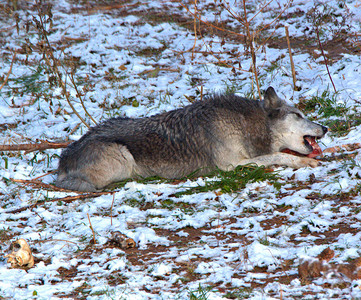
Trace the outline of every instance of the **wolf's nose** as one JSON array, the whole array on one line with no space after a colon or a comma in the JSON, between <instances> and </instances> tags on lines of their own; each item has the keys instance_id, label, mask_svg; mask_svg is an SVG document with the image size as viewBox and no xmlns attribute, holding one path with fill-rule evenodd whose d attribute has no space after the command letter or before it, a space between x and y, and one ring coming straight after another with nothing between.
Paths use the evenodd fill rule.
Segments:
<instances>
[{"instance_id":1,"label":"wolf's nose","mask_svg":"<svg viewBox=\"0 0 361 300\"><path fill-rule=\"evenodd\" d=\"M327 133L329 129L327 127L323 126L322 127L323 133L326 134Z\"/></svg>"}]
</instances>

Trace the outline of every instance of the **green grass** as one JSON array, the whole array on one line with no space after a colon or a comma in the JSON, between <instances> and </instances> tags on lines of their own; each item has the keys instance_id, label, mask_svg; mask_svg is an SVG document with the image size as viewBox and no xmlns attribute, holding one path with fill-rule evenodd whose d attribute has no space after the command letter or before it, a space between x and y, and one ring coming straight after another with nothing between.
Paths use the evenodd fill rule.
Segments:
<instances>
[{"instance_id":1,"label":"green grass","mask_svg":"<svg viewBox=\"0 0 361 300\"><path fill-rule=\"evenodd\" d=\"M203 179L205 179L205 185L203 186L192 187L187 189L186 191L182 191L175 194L178 197L184 195L188 195L196 193L214 191L219 191L223 193L230 193L237 192L244 188L247 185L245 184L269 180L278 190L280 188L280 184L277 180L280 178L276 172L271 172L263 166L259 167L251 164L251 165L238 166L234 170L230 171L226 171L218 170Z\"/></svg>"},{"instance_id":2,"label":"green grass","mask_svg":"<svg viewBox=\"0 0 361 300\"><path fill-rule=\"evenodd\" d=\"M346 107L344 103L337 103L337 94L329 92L330 91L326 90L320 95L313 96L310 100L302 102L304 106L303 110L305 113L314 112L318 113L319 117L328 118L333 116L335 117L339 117L343 116L349 112L348 108Z\"/></svg>"},{"instance_id":3,"label":"green grass","mask_svg":"<svg viewBox=\"0 0 361 300\"><path fill-rule=\"evenodd\" d=\"M281 188L281 183L278 182L279 176L276 172L271 171L263 166L259 167L253 164L237 166L233 171L227 171L217 170L208 175L203 177L206 185L187 188L184 190L174 194L175 197L180 197L183 195L188 195L205 192L214 191L218 191L222 193L233 193L242 190L249 183L268 181L277 189ZM135 179L136 182L145 184L152 183L171 183L175 180L166 179L156 176L152 177ZM121 182L110 185L108 189L118 189L124 187L129 182L133 181L132 178ZM181 205L175 205L173 201L169 200L170 201L163 201L164 208ZM191 174L188 176L180 179L179 181L182 181L191 178L191 179L195 177ZM127 204L135 205L140 201L133 199Z\"/></svg>"},{"instance_id":4,"label":"green grass","mask_svg":"<svg viewBox=\"0 0 361 300\"><path fill-rule=\"evenodd\" d=\"M207 300L209 294L212 289L212 287L203 287L200 283L198 287L196 290L189 290L189 300Z\"/></svg>"},{"instance_id":5,"label":"green grass","mask_svg":"<svg viewBox=\"0 0 361 300\"><path fill-rule=\"evenodd\" d=\"M44 77L44 68L41 64L37 68L32 70L32 74L28 75L24 75L13 79L9 79L9 81L12 81L19 87L17 88L19 93L29 94L40 93L45 91L48 87L48 83L46 77Z\"/></svg>"},{"instance_id":6,"label":"green grass","mask_svg":"<svg viewBox=\"0 0 361 300\"><path fill-rule=\"evenodd\" d=\"M259 243L263 245L268 246L270 245L270 242L266 233L264 236L258 238Z\"/></svg>"},{"instance_id":7,"label":"green grass","mask_svg":"<svg viewBox=\"0 0 361 300\"><path fill-rule=\"evenodd\" d=\"M299 107L305 114L314 113L318 115L313 119L319 119L322 124L328 127L331 131L331 135L339 137L348 134L352 127L357 126L361 124L361 115L355 111L349 108L343 103L337 101L337 93L332 93L326 89L321 95L314 96L310 99L300 101Z\"/></svg>"},{"instance_id":8,"label":"green grass","mask_svg":"<svg viewBox=\"0 0 361 300\"><path fill-rule=\"evenodd\" d=\"M361 115L357 114L353 114L349 113L342 118L332 119L330 119L323 121L323 124L329 128L330 128L331 132L332 135L337 136L344 136L348 134L352 128L352 127L357 126L361 124Z\"/></svg>"}]
</instances>

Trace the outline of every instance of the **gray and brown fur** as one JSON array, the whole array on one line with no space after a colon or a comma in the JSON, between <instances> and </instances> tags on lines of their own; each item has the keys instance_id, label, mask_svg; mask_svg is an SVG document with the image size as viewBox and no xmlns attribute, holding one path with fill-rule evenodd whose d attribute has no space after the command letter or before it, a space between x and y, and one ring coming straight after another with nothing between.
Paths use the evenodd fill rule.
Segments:
<instances>
[{"instance_id":1,"label":"gray and brown fur","mask_svg":"<svg viewBox=\"0 0 361 300\"><path fill-rule=\"evenodd\" d=\"M297 168L307 166L317 167L317 161L307 157L301 157L279 152L287 147L305 155L312 152L309 146L304 144L303 136L310 135L322 138L328 129L306 119L298 109L288 105L277 96L272 87L266 90L264 101L255 101L232 95L217 95L182 108L145 118L112 118L91 129L77 141L68 146L61 154L56 185L70 190L93 191L101 189L112 183L129 178L156 176L167 178L181 178L194 172L198 175L207 173L215 169L230 170L239 165L251 163L268 166L278 164Z\"/></svg>"}]
</instances>

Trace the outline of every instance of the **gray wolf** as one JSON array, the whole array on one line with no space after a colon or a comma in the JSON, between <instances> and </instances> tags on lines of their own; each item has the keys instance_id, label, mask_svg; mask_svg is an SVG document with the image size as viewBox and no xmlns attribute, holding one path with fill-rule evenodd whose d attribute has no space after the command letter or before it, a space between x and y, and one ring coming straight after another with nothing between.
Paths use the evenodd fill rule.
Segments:
<instances>
[{"instance_id":1,"label":"gray wolf","mask_svg":"<svg viewBox=\"0 0 361 300\"><path fill-rule=\"evenodd\" d=\"M211 96L204 100L196 102L186 107L144 118L112 118L99 125L92 128L77 141L69 145L61 154L56 185L66 189L84 191L95 191L103 188L112 183L130 178L156 176L170 179L183 177L190 174L203 175L215 169L231 170L238 166L252 163L265 166L282 165L297 168L310 166L315 168L319 163L313 158L323 153L315 140L324 136L329 129L306 119L302 112L279 98L273 88L269 87L265 93L263 101L250 100L232 94Z\"/></svg>"}]
</instances>

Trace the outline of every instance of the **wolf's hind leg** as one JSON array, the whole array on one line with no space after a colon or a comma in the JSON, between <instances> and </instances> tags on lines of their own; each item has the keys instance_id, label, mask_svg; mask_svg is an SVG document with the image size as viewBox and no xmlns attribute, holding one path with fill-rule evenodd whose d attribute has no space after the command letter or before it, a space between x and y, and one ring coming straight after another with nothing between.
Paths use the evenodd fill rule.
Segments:
<instances>
[{"instance_id":1,"label":"wolf's hind leg","mask_svg":"<svg viewBox=\"0 0 361 300\"><path fill-rule=\"evenodd\" d=\"M106 144L88 147L87 151L83 150L82 157L76 161L68 164L69 165L68 169L59 167L59 171L58 178L55 184L60 187L67 189L73 190L93 192L101 189L112 183L133 177L136 164L132 155L125 146L114 143ZM69 161L73 159L71 155L69 155L61 159ZM92 151L99 153L96 155L92 155ZM63 165L66 165L66 162L62 161Z\"/></svg>"},{"instance_id":2,"label":"wolf's hind leg","mask_svg":"<svg viewBox=\"0 0 361 300\"><path fill-rule=\"evenodd\" d=\"M97 191L97 190L93 183L92 183L86 178L81 174L77 173L64 174L63 172L63 174L59 174L55 184L58 187L70 190L74 190L84 192L93 192Z\"/></svg>"}]
</instances>

